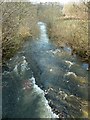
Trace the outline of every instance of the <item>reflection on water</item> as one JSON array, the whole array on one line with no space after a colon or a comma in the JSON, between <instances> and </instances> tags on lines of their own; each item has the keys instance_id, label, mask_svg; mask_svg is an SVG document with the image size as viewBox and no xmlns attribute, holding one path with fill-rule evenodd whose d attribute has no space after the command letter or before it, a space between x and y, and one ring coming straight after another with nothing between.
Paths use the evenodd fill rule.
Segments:
<instances>
[{"instance_id":1,"label":"reflection on water","mask_svg":"<svg viewBox=\"0 0 90 120\"><path fill-rule=\"evenodd\" d=\"M88 88L87 90L88 82L88 71L85 70L81 62L76 59L78 58L75 57L70 55L70 50L68 47L69 53L67 50L60 48L59 49L54 46L49 40L46 29L46 24L39 21L38 25L41 31L40 36L37 40L27 41L22 50L8 62L7 66L3 67L3 99L3 117L14 118L67 118L84 118L88 116L88 110L87 112L88 106Z\"/></svg>"}]
</instances>

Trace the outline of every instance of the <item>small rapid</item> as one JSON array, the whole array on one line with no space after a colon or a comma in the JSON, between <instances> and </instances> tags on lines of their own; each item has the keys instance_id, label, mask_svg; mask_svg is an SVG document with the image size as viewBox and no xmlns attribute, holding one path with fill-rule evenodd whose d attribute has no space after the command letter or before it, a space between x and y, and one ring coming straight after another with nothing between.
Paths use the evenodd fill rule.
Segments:
<instances>
[{"instance_id":1,"label":"small rapid","mask_svg":"<svg viewBox=\"0 0 90 120\"><path fill-rule=\"evenodd\" d=\"M22 61L18 61L18 59L16 60L11 60L10 62L10 66L12 62L17 65L11 67L13 67L13 70L9 72L8 71L4 71L2 75L6 77L3 77L3 89L6 89L7 91L7 99L3 99L5 100L3 101L5 105L3 111L6 113L2 113L5 115L9 117L10 118L38 118L36 117L43 118L58 118L58 116L54 113L53 113L51 108L48 103L47 99L45 97L45 92L37 85L36 84L35 79L32 72L29 67L27 62L25 58L25 56L21 56L21 58L19 57ZM15 100L15 108L13 108L13 112L9 107L13 107L13 104L11 103L7 104L6 101L10 102L8 97L11 97L12 100ZM17 86L15 86L15 82L18 87L16 88L17 90L18 95L13 98L13 92L15 91L11 90L15 88L12 88ZM26 74L28 73L31 74L26 76L28 77L25 77L25 73ZM12 86L9 85L9 81L12 82ZM8 76L11 76L15 78L11 79L11 78ZM8 81L5 79L6 78L8 78L9 77ZM12 112L12 115L8 113L11 112ZM10 111L4 111L5 109ZM11 94L9 93L10 91L12 92ZM20 86L17 85L21 84L20 85ZM9 80L10 78L11 80ZM18 83L19 81L20 83ZM17 109L17 113L16 111ZM32 112L33 110L33 114ZM21 82L20 81L21 79Z\"/></svg>"},{"instance_id":2,"label":"small rapid","mask_svg":"<svg viewBox=\"0 0 90 120\"><path fill-rule=\"evenodd\" d=\"M65 46L65 48L58 48L50 41L48 37L46 24L42 22L38 22L38 26L40 29L40 34L38 38L34 40L29 39L25 44L22 49L22 50L17 53L14 57L9 60L5 66L3 66L2 80L3 94L2 98L3 100L3 118L86 118L88 115L88 73L87 69L88 65L86 64L81 63L76 57L71 55L71 50L70 48Z\"/></svg>"}]
</instances>

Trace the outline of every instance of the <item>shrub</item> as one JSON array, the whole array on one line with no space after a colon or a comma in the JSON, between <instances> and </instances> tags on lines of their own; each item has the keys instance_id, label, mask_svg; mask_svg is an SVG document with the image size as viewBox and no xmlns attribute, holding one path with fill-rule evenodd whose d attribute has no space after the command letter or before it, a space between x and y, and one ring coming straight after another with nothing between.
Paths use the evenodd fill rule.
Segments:
<instances>
[{"instance_id":1,"label":"shrub","mask_svg":"<svg viewBox=\"0 0 90 120\"><path fill-rule=\"evenodd\" d=\"M33 5L30 3L24 2L26 3L22 2L4 2L2 5L2 20L3 18L2 25L2 40L3 56L3 61L7 60L8 59L14 55L17 50L21 47L25 39L23 38L28 37L32 37L32 38L37 36L38 32L37 23L37 6Z\"/></svg>"}]
</instances>

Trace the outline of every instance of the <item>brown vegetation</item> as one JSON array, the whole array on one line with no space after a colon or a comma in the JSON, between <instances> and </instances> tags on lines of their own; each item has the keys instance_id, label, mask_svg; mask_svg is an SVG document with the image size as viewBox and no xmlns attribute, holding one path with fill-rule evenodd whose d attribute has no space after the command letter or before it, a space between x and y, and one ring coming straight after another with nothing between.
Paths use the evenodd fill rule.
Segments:
<instances>
[{"instance_id":1,"label":"brown vegetation","mask_svg":"<svg viewBox=\"0 0 90 120\"><path fill-rule=\"evenodd\" d=\"M45 10L41 13L45 15L45 17L43 16L45 22L47 22L48 28L48 33L50 38L56 45L61 46L66 44L70 46L73 50L73 53L76 54L82 58L82 61L89 62L90 53L88 41L88 33L89 33L88 29L88 25L90 21L88 20L89 8L89 3L77 3L79 4L74 3L70 3L63 6L63 10L61 6L57 7L59 6L55 5L51 6L51 9L48 5L47 9L43 9Z\"/></svg>"},{"instance_id":2,"label":"brown vegetation","mask_svg":"<svg viewBox=\"0 0 90 120\"><path fill-rule=\"evenodd\" d=\"M63 9L63 14L64 12L65 17L72 18L80 19L83 20L84 19L85 20L86 19L87 21L88 17L88 7L83 3L76 4L74 3L68 3L70 4L66 4Z\"/></svg>"},{"instance_id":3,"label":"brown vegetation","mask_svg":"<svg viewBox=\"0 0 90 120\"><path fill-rule=\"evenodd\" d=\"M3 56L3 61L8 59L14 55L17 50L21 47L25 39L24 38L29 36L30 37L34 37L36 36L38 32L37 23L37 6L33 5L30 4L32 3L25 2L27 3L23 2L4 2L2 5L2 40Z\"/></svg>"},{"instance_id":4,"label":"brown vegetation","mask_svg":"<svg viewBox=\"0 0 90 120\"><path fill-rule=\"evenodd\" d=\"M80 4L71 3L64 6L57 4L44 4L32 5L31 3L19 2L6 2L8 3L3 3L2 8L2 19L3 17L2 25L2 29L3 51L3 60L4 58L6 59L10 58L20 47L24 41L26 39L22 39L29 36L31 37L35 37L37 35L38 29L36 24L38 20L46 22L47 24L48 33L50 38L56 45L61 46L66 44L72 47L74 53L78 54L82 59L84 61L90 62L89 60L90 54L89 46L88 41L88 35L89 31L88 28L88 24L90 21L88 20L88 16L90 13L89 7L90 5L89 3L78 3Z\"/></svg>"}]
</instances>

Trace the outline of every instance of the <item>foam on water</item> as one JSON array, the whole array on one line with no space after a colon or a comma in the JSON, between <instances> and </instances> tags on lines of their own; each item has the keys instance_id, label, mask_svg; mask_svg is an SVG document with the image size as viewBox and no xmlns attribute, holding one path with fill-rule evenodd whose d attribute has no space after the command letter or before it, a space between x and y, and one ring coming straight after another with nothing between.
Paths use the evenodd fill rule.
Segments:
<instances>
[{"instance_id":1,"label":"foam on water","mask_svg":"<svg viewBox=\"0 0 90 120\"><path fill-rule=\"evenodd\" d=\"M54 49L56 50L52 52L55 54L62 51L59 49Z\"/></svg>"},{"instance_id":2,"label":"foam on water","mask_svg":"<svg viewBox=\"0 0 90 120\"><path fill-rule=\"evenodd\" d=\"M73 64L74 66L74 63L70 61L65 61L65 64L66 62L69 66L69 69Z\"/></svg>"},{"instance_id":3,"label":"foam on water","mask_svg":"<svg viewBox=\"0 0 90 120\"><path fill-rule=\"evenodd\" d=\"M57 114L56 116L55 112L54 114L51 108L48 103L47 99L45 97L45 93L44 92L38 85L34 84L33 89L34 89L33 93L36 93L40 95L41 96L41 100L40 104L42 104L41 107L42 107L40 111L41 111L41 115L40 118L44 117L45 118L59 118ZM44 111L44 115L42 112L42 108ZM35 80L35 78L33 77L31 78ZM34 82L35 84L35 81ZM39 107L39 109L40 109L40 108Z\"/></svg>"},{"instance_id":4,"label":"foam on water","mask_svg":"<svg viewBox=\"0 0 90 120\"><path fill-rule=\"evenodd\" d=\"M54 114L51 108L48 103L47 99L45 97L44 91L38 87L39 86L35 84L34 86L34 90L37 92L39 93L37 94L42 94L42 98L41 101L42 99L41 104L44 105L42 107L44 110L44 114L41 115L41 119L42 117L49 118L59 118L57 114L56 116L55 112ZM43 103L44 104L42 104L42 103ZM41 110L41 112L42 112L42 111Z\"/></svg>"},{"instance_id":5,"label":"foam on water","mask_svg":"<svg viewBox=\"0 0 90 120\"><path fill-rule=\"evenodd\" d=\"M68 73L64 75L66 76L73 75L74 77L78 77L77 76L74 72L66 72Z\"/></svg>"},{"instance_id":6,"label":"foam on water","mask_svg":"<svg viewBox=\"0 0 90 120\"><path fill-rule=\"evenodd\" d=\"M16 74L23 74L25 71L30 69L28 66L28 64L26 60L25 61L25 56L22 56L22 60L21 58L22 61L17 62L13 70Z\"/></svg>"},{"instance_id":7,"label":"foam on water","mask_svg":"<svg viewBox=\"0 0 90 120\"><path fill-rule=\"evenodd\" d=\"M18 73L18 65L15 65L14 72Z\"/></svg>"},{"instance_id":8,"label":"foam on water","mask_svg":"<svg viewBox=\"0 0 90 120\"><path fill-rule=\"evenodd\" d=\"M34 85L35 83L35 78L33 76L29 79Z\"/></svg>"},{"instance_id":9,"label":"foam on water","mask_svg":"<svg viewBox=\"0 0 90 120\"><path fill-rule=\"evenodd\" d=\"M58 93L63 99L64 100L68 97L68 96L69 95L62 90L61 89Z\"/></svg>"},{"instance_id":10,"label":"foam on water","mask_svg":"<svg viewBox=\"0 0 90 120\"><path fill-rule=\"evenodd\" d=\"M59 53L60 52L62 51L60 49L56 49L54 50L50 50L46 52L49 53L49 52L55 54Z\"/></svg>"},{"instance_id":11,"label":"foam on water","mask_svg":"<svg viewBox=\"0 0 90 120\"><path fill-rule=\"evenodd\" d=\"M21 70L22 72L25 71L26 67L27 69L27 64L26 60L23 60L23 63L21 65Z\"/></svg>"},{"instance_id":12,"label":"foam on water","mask_svg":"<svg viewBox=\"0 0 90 120\"><path fill-rule=\"evenodd\" d=\"M9 71L5 71L1 74L4 75L10 74L10 72Z\"/></svg>"}]
</instances>

